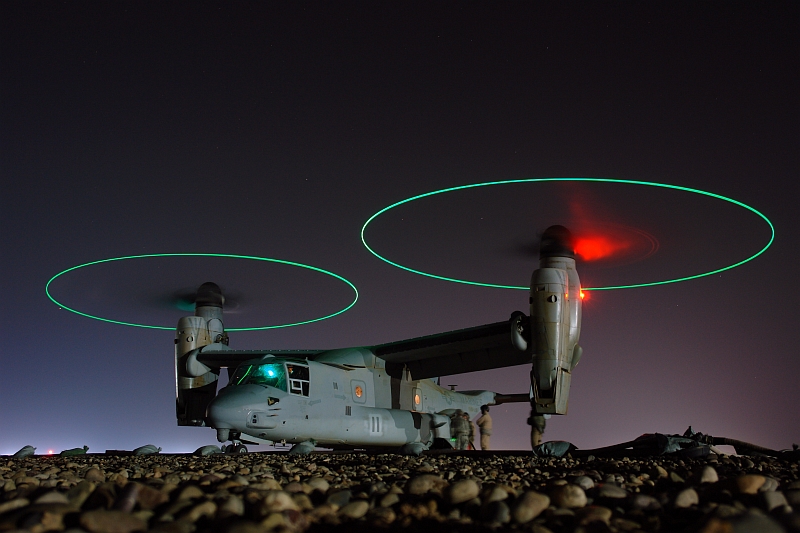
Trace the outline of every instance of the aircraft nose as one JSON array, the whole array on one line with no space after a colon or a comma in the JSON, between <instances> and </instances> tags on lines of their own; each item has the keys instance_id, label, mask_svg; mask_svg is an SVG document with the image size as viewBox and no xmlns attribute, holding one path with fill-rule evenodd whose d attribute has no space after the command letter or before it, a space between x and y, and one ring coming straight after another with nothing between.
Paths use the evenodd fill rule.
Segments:
<instances>
[{"instance_id":1,"label":"aircraft nose","mask_svg":"<svg viewBox=\"0 0 800 533\"><path fill-rule=\"evenodd\" d=\"M259 395L259 390L247 386L243 386L222 392L211 401L207 409L207 419L211 427L218 428L240 429L240 427L245 425L248 414L254 407L266 402L266 394Z\"/></svg>"}]
</instances>

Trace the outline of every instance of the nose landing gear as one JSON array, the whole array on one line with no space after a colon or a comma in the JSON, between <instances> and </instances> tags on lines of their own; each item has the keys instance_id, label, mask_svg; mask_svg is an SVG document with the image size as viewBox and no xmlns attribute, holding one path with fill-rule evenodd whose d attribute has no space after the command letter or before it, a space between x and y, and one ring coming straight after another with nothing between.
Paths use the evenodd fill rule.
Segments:
<instances>
[{"instance_id":1,"label":"nose landing gear","mask_svg":"<svg viewBox=\"0 0 800 533\"><path fill-rule=\"evenodd\" d=\"M248 453L246 446L240 442L234 441L229 445L224 447L225 453L239 453L241 454Z\"/></svg>"},{"instance_id":2,"label":"nose landing gear","mask_svg":"<svg viewBox=\"0 0 800 533\"><path fill-rule=\"evenodd\" d=\"M238 431L233 431L226 428L217 429L217 437L220 442L226 442L229 438L232 444L221 446L221 450L225 453L248 453L246 446L239 439L241 435Z\"/></svg>"}]
</instances>

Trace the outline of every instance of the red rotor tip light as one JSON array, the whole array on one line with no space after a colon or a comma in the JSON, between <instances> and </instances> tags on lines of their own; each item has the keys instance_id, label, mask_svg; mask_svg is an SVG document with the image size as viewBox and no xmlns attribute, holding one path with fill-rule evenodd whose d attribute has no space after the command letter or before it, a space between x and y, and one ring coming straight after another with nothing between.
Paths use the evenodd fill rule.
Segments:
<instances>
[{"instance_id":1,"label":"red rotor tip light","mask_svg":"<svg viewBox=\"0 0 800 533\"><path fill-rule=\"evenodd\" d=\"M578 237L575 241L575 253L581 257L584 261L592 261L606 258L623 251L630 247L631 243L623 241L614 241L607 237L603 236L592 236L590 237Z\"/></svg>"},{"instance_id":2,"label":"red rotor tip light","mask_svg":"<svg viewBox=\"0 0 800 533\"><path fill-rule=\"evenodd\" d=\"M586 294L582 289L580 292L580 299L582 300L586 298Z\"/></svg>"}]
</instances>

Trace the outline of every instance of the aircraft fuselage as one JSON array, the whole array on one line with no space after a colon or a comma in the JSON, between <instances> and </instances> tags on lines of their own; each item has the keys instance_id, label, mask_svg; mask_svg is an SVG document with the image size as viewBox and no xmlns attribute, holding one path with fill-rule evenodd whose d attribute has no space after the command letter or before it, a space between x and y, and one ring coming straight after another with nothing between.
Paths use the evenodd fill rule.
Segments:
<instances>
[{"instance_id":1,"label":"aircraft fuselage","mask_svg":"<svg viewBox=\"0 0 800 533\"><path fill-rule=\"evenodd\" d=\"M223 442L234 432L258 440L297 443L314 440L318 445L336 447L400 446L418 442L430 446L437 439L450 440L449 415L459 408L473 418L479 413L481 404L494 404L495 393L490 391L459 392L443 389L432 379L414 380L408 375L398 379L387 375L384 361L365 348L326 351L312 361L268 355L242 363L231 375L229 383L208 406L207 423L218 430L218 439Z\"/></svg>"}]
</instances>

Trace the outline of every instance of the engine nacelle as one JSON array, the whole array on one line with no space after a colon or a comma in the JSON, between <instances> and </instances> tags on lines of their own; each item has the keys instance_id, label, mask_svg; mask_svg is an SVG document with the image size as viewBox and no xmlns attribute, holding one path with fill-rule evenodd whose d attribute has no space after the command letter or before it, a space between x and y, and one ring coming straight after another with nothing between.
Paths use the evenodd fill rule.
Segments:
<instances>
[{"instance_id":1,"label":"engine nacelle","mask_svg":"<svg viewBox=\"0 0 800 533\"><path fill-rule=\"evenodd\" d=\"M216 395L219 370L210 368L197 361L196 357L200 349L215 342L227 343L228 339L224 329L222 317L224 299L218 286L212 283L205 283L198 289L195 305L195 315L181 318L176 329L175 348L176 394L176 415L178 425L200 426L205 425L204 419L208 405Z\"/></svg>"},{"instance_id":2,"label":"engine nacelle","mask_svg":"<svg viewBox=\"0 0 800 533\"><path fill-rule=\"evenodd\" d=\"M572 371L583 351L578 344L581 321L581 300L580 281L576 270L571 233L561 226L552 226L543 234L540 255L540 268L533 272L530 289L531 382L531 402L533 410L539 414L566 414Z\"/></svg>"}]
</instances>

